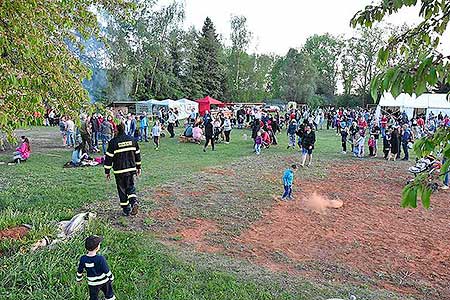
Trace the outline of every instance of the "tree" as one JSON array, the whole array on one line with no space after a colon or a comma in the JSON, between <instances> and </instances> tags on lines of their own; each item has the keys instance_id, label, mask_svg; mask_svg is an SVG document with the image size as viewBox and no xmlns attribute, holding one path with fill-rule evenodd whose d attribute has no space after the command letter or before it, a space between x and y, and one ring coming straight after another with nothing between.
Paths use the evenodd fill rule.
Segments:
<instances>
[{"instance_id":1,"label":"tree","mask_svg":"<svg viewBox=\"0 0 450 300\"><path fill-rule=\"evenodd\" d=\"M306 103L314 94L316 87L316 70L308 54L291 48L285 58L284 58L281 70L281 93L284 98L293 101L301 103Z\"/></svg>"},{"instance_id":2,"label":"tree","mask_svg":"<svg viewBox=\"0 0 450 300\"><path fill-rule=\"evenodd\" d=\"M223 95L224 71L220 60L222 49L221 43L218 39L214 25L211 19L207 17L204 23L200 37L198 38L195 56L195 61L192 73L191 89L192 94L190 96L194 98L202 97L208 95L219 98Z\"/></svg>"},{"instance_id":3,"label":"tree","mask_svg":"<svg viewBox=\"0 0 450 300\"><path fill-rule=\"evenodd\" d=\"M109 11L115 15L124 16L130 9L127 1L121 0L75 0L60 1L26 0L21 1L11 0L0 1L0 130L6 132L11 138L13 130L21 126L33 123L35 113L43 113L47 105L62 113L76 116L89 102L89 97L82 85L83 79L90 77L90 72L68 48L66 40L77 42L76 34L80 34L85 39L98 33L97 17L90 8L95 7Z\"/></svg>"},{"instance_id":4,"label":"tree","mask_svg":"<svg viewBox=\"0 0 450 300\"><path fill-rule=\"evenodd\" d=\"M402 92L419 95L439 85L450 84L450 56L439 52L438 47L450 21L450 0L396 0L394 1L383 1L376 5L367 6L364 10L357 12L351 21L352 26L362 26L370 28L374 22L382 21L386 16L397 13L401 8L420 4L419 16L423 19L421 23L398 34L393 34L386 46L378 51L378 65L389 67L373 79L371 85L371 96L376 100L380 94L388 90L395 97ZM450 160L450 128L440 128L434 135L417 141L414 146L415 153L420 157L433 153L441 152L447 161L441 170L441 176L449 172ZM428 174L420 175L410 184L405 187L402 196L402 207L417 207L417 201L419 197L425 209L430 206L430 199L432 192L429 185ZM388 65L390 57L397 55L401 57L408 63L400 63ZM411 55L417 55L417 59L411 59Z\"/></svg>"},{"instance_id":5,"label":"tree","mask_svg":"<svg viewBox=\"0 0 450 300\"><path fill-rule=\"evenodd\" d=\"M310 57L317 71L317 80L315 93L331 99L334 95L336 90L339 58L342 50L342 42L337 38L327 33L323 35L314 35L308 38L303 48L303 49Z\"/></svg>"},{"instance_id":6,"label":"tree","mask_svg":"<svg viewBox=\"0 0 450 300\"><path fill-rule=\"evenodd\" d=\"M241 61L249 58L246 52L247 49L251 40L251 34L247 27L247 19L243 16L232 16L230 21L231 27L231 37L232 45L229 62L227 66L228 74L228 91L232 99L240 100L241 97L240 92L242 82L241 74L242 70Z\"/></svg>"},{"instance_id":7,"label":"tree","mask_svg":"<svg viewBox=\"0 0 450 300\"><path fill-rule=\"evenodd\" d=\"M369 101L370 93L370 84L372 79L380 73L380 69L377 65L377 55L379 50L386 44L385 40L387 40L387 29L382 27L376 27L372 28L363 28L356 31L355 36L349 39L345 42L345 46L343 50L342 61L342 73L345 94L350 95L357 95L365 102Z\"/></svg>"}]
</instances>

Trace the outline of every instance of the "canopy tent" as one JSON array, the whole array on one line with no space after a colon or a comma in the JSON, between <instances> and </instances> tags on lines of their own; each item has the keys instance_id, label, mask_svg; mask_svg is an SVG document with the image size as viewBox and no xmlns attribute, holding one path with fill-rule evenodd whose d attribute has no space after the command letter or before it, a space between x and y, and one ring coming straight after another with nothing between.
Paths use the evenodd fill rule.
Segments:
<instances>
[{"instance_id":1,"label":"canopy tent","mask_svg":"<svg viewBox=\"0 0 450 300\"><path fill-rule=\"evenodd\" d=\"M196 100L195 103L196 101L199 105L199 109L200 115L204 115L206 111L210 111L211 109L211 105L218 105L219 107L223 107L225 104L209 96L204 97L206 98Z\"/></svg>"},{"instance_id":2,"label":"canopy tent","mask_svg":"<svg viewBox=\"0 0 450 300\"><path fill-rule=\"evenodd\" d=\"M447 94L423 94L418 97L414 94L411 96L407 94L400 94L396 99L390 94L386 92L380 100L379 107L398 107L401 112L405 111L410 119L414 116L414 109L426 109L427 113L427 118L431 111L435 114L441 113L450 115L450 103L447 98Z\"/></svg>"},{"instance_id":3,"label":"canopy tent","mask_svg":"<svg viewBox=\"0 0 450 300\"><path fill-rule=\"evenodd\" d=\"M178 108L179 106L177 102L171 99L165 99L167 100L156 101L158 102L153 105L160 106L162 106L170 108Z\"/></svg>"},{"instance_id":4,"label":"canopy tent","mask_svg":"<svg viewBox=\"0 0 450 300\"><path fill-rule=\"evenodd\" d=\"M152 99L150 100L144 101L140 101L136 103L136 114L140 115L144 113L144 112L149 113L151 114L153 110L153 106L154 104L159 102L159 101Z\"/></svg>"},{"instance_id":5,"label":"canopy tent","mask_svg":"<svg viewBox=\"0 0 450 300\"><path fill-rule=\"evenodd\" d=\"M185 98L175 101L179 104L179 115L178 117L180 120L188 118L193 110L197 113L199 112L199 103L190 100Z\"/></svg>"}]
</instances>

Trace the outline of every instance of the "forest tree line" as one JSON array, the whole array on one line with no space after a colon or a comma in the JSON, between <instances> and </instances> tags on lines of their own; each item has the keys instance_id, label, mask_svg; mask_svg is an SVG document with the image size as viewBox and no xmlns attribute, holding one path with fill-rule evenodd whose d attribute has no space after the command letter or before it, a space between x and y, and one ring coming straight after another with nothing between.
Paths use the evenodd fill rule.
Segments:
<instances>
[{"instance_id":1,"label":"forest tree line","mask_svg":"<svg viewBox=\"0 0 450 300\"><path fill-rule=\"evenodd\" d=\"M388 25L357 29L350 39L329 34L313 35L299 48L291 48L285 56L255 53L250 51L253 35L248 28L246 16L232 16L230 20L230 36L226 39L216 31L213 21L207 17L200 32L194 28L184 29L184 6L176 1L170 5L156 8L153 3L144 4L132 13L134 22L122 21L112 16L102 16L106 21L102 28L103 41L106 45L102 63L98 66L98 58L84 60L94 70L92 80L84 82L93 100L107 102L122 100L174 99L185 98L196 99L208 95L227 102L263 102L269 99L280 99L305 103L315 106L327 104L347 106L363 105L372 102L370 95L370 84L373 78L383 71L377 64L379 50L387 44L389 35L404 29ZM100 46L89 49L98 52ZM395 57L391 57L392 63L398 63Z\"/></svg>"}]
</instances>

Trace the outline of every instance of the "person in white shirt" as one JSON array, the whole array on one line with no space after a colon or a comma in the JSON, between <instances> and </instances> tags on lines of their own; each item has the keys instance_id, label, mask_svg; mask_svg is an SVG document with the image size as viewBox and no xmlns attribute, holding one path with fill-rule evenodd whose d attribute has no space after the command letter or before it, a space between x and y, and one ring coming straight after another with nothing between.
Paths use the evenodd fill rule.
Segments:
<instances>
[{"instance_id":1,"label":"person in white shirt","mask_svg":"<svg viewBox=\"0 0 450 300\"><path fill-rule=\"evenodd\" d=\"M174 130L175 124L177 120L177 116L176 115L173 111L174 110L170 109L169 114L168 123L168 127L167 129L170 134L170 138L174 138L175 136Z\"/></svg>"},{"instance_id":2,"label":"person in white shirt","mask_svg":"<svg viewBox=\"0 0 450 300\"><path fill-rule=\"evenodd\" d=\"M155 123L152 129L152 135L155 146L155 150L158 150L159 148L160 138L161 132L161 128L159 122L160 121L155 121Z\"/></svg>"},{"instance_id":3,"label":"person in white shirt","mask_svg":"<svg viewBox=\"0 0 450 300\"><path fill-rule=\"evenodd\" d=\"M225 144L229 144L230 140L230 136L232 128L232 125L230 120L229 117L226 117L224 120L223 126L225 138Z\"/></svg>"},{"instance_id":4,"label":"person in white shirt","mask_svg":"<svg viewBox=\"0 0 450 300\"><path fill-rule=\"evenodd\" d=\"M75 145L75 125L72 119L68 116L66 122L67 140L67 146L70 147L74 147Z\"/></svg>"}]
</instances>

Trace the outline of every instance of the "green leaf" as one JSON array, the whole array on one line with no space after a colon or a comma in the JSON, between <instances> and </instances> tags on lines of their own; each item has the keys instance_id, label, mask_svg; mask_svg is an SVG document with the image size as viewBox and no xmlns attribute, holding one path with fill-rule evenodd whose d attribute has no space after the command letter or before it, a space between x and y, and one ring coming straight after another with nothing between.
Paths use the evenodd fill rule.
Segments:
<instances>
[{"instance_id":1,"label":"green leaf","mask_svg":"<svg viewBox=\"0 0 450 300\"><path fill-rule=\"evenodd\" d=\"M402 195L402 199L401 206L402 208L406 208L410 206L409 203L409 195L411 188L411 186L406 186L403 190Z\"/></svg>"},{"instance_id":2,"label":"green leaf","mask_svg":"<svg viewBox=\"0 0 450 300\"><path fill-rule=\"evenodd\" d=\"M432 190L427 187L423 187L422 191L421 192L421 196L422 204L424 208L429 209L430 205L430 200L432 192Z\"/></svg>"},{"instance_id":3,"label":"green leaf","mask_svg":"<svg viewBox=\"0 0 450 300\"><path fill-rule=\"evenodd\" d=\"M417 208L417 187L413 187L408 195L408 200L410 207L415 208Z\"/></svg>"},{"instance_id":4,"label":"green leaf","mask_svg":"<svg viewBox=\"0 0 450 300\"><path fill-rule=\"evenodd\" d=\"M378 53L378 64L381 65L385 65L387 62L389 58L389 50L387 49L381 48Z\"/></svg>"},{"instance_id":5,"label":"green leaf","mask_svg":"<svg viewBox=\"0 0 450 300\"><path fill-rule=\"evenodd\" d=\"M414 81L412 76L408 74L406 75L405 76L404 83L403 85L404 91L410 95L412 95L414 92Z\"/></svg>"},{"instance_id":6,"label":"green leaf","mask_svg":"<svg viewBox=\"0 0 450 300\"><path fill-rule=\"evenodd\" d=\"M420 80L417 84L415 91L416 95L419 96L426 92L427 92L427 88L426 83L424 80Z\"/></svg>"},{"instance_id":7,"label":"green leaf","mask_svg":"<svg viewBox=\"0 0 450 300\"><path fill-rule=\"evenodd\" d=\"M371 96L374 102L375 103L378 99L378 77L374 77L371 83L370 92L371 90Z\"/></svg>"},{"instance_id":8,"label":"green leaf","mask_svg":"<svg viewBox=\"0 0 450 300\"><path fill-rule=\"evenodd\" d=\"M431 66L430 71L427 77L427 81L429 85L434 86L437 84L438 80L436 69L437 68L432 67Z\"/></svg>"},{"instance_id":9,"label":"green leaf","mask_svg":"<svg viewBox=\"0 0 450 300\"><path fill-rule=\"evenodd\" d=\"M391 80L393 77L396 71L396 69L394 68L390 68L386 73L384 77L383 84L382 83L383 90L388 90L392 84Z\"/></svg>"},{"instance_id":10,"label":"green leaf","mask_svg":"<svg viewBox=\"0 0 450 300\"><path fill-rule=\"evenodd\" d=\"M447 159L445 163L441 168L441 174L440 178L443 180L445 176L450 169L450 159Z\"/></svg>"}]
</instances>

